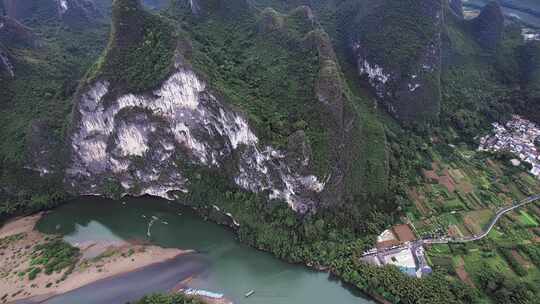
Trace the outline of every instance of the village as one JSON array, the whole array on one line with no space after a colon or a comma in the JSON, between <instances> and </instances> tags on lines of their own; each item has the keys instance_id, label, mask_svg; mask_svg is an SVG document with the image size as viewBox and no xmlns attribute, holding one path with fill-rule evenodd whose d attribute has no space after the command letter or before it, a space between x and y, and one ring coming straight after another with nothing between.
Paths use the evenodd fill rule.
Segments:
<instances>
[{"instance_id":1,"label":"village","mask_svg":"<svg viewBox=\"0 0 540 304\"><path fill-rule=\"evenodd\" d=\"M488 135L480 139L479 151L489 151L493 152L502 151L507 151L513 153L522 161L529 163L531 166L530 173L537 177L540 175L540 154L535 144L540 136L540 129L533 123L514 114L511 120L504 125L495 122L492 124L494 129L492 135ZM516 159L511 161L514 166L520 165L520 161Z\"/></svg>"},{"instance_id":2,"label":"village","mask_svg":"<svg viewBox=\"0 0 540 304\"><path fill-rule=\"evenodd\" d=\"M362 257L363 261L377 266L392 265L397 267L403 272L412 277L421 277L432 272L428 262L424 245L432 246L427 237L436 235L441 239L472 239L482 235L482 227L488 225L488 220L497 218L496 209L485 208L493 205L489 198L487 205L476 197L472 190L476 188L466 183L465 172L457 168L438 168L442 165L434 162L432 170L423 170L422 178L428 181L431 187L442 187L443 197L424 195L413 194L417 199L431 197L435 202L417 202L416 208L425 209L425 216L429 216L430 205L438 204L442 201L452 201L455 196L467 206L472 209L471 214L482 213L481 225L473 228L465 219L464 226L457 221L449 221L454 223L434 234L433 229L426 229L426 224L433 220L425 220L410 221L414 216L409 216L404 220L407 224L396 225L382 232L378 237L376 247L365 252ZM540 128L535 124L515 114L506 124L494 123L492 133L481 138L478 151L500 152L506 151L515 155L508 165L513 166L519 166L524 162L530 165L530 173L540 179L540 153L535 144L540 138ZM463 210L460 204L454 204L448 209ZM451 211L448 216L458 216L457 211ZM468 202L472 198L472 203L477 201L482 204L477 206ZM463 218L467 219L468 215L464 212ZM463 232L455 234L458 230ZM432 225L438 223L434 221Z\"/></svg>"}]
</instances>

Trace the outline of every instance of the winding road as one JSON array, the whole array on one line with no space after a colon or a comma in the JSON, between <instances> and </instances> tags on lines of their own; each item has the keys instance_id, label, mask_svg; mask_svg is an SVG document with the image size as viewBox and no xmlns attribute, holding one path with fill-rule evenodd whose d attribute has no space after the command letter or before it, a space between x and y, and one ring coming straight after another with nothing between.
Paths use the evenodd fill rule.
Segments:
<instances>
[{"instance_id":1,"label":"winding road","mask_svg":"<svg viewBox=\"0 0 540 304\"><path fill-rule=\"evenodd\" d=\"M420 240L426 244L435 244L458 243L463 243L475 241L482 239L488 235L502 216L509 212L528 204L540 200L540 194L536 194L538 195L531 196L523 200L518 203L508 207L499 210L489 224L487 229L482 233L478 235L468 237L460 238L452 238L446 237L435 239L426 239Z\"/></svg>"},{"instance_id":2,"label":"winding road","mask_svg":"<svg viewBox=\"0 0 540 304\"><path fill-rule=\"evenodd\" d=\"M454 238L448 237L420 239L412 242L381 249L375 248L368 251L363 254L363 257L400 251L406 248L416 248L428 244L437 244L460 243L465 243L480 240L487 236L495 226L499 219L507 213L523 206L540 200L540 194L536 194L508 207L499 210L489 224L485 231L478 235L460 238Z\"/></svg>"}]
</instances>

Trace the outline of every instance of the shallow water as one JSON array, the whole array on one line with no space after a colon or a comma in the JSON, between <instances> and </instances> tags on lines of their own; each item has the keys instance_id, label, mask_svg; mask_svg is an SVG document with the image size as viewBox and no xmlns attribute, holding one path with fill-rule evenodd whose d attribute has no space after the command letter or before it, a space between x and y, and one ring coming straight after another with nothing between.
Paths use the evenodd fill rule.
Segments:
<instances>
[{"instance_id":1,"label":"shallow water","mask_svg":"<svg viewBox=\"0 0 540 304\"><path fill-rule=\"evenodd\" d=\"M37 225L38 230L47 233L55 233L64 235L64 239L73 244L88 241L102 240L109 241L132 240L148 240L155 245L185 249L194 249L199 252L195 262L189 259L184 262L171 263L167 268L177 269L178 275L167 276L162 280L146 280L145 293L156 291L167 291L182 278L183 269L193 264L199 275L193 283L196 287L224 294L236 303L283 304L353 303L358 304L373 303L344 286L338 281L329 278L328 274L312 271L304 267L283 262L269 254L254 249L238 242L233 232L224 227L203 220L188 209L167 201L153 198L132 198L116 201L94 197L81 197L62 206L45 215ZM115 298L114 303L124 303L140 296L133 293L134 289L130 282L142 281L143 277L154 278L156 272L143 270L124 279L101 282L56 298L46 303L105 303L104 299ZM250 290L256 291L251 297L245 299L244 294ZM170 270L166 273L176 273ZM204 260L204 267L200 266Z\"/></svg>"}]
</instances>

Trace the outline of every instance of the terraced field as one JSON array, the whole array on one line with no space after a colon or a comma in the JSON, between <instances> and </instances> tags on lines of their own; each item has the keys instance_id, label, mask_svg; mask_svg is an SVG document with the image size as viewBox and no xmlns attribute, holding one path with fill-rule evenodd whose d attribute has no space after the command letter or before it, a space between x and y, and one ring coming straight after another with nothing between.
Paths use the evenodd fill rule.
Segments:
<instances>
[{"instance_id":1,"label":"terraced field","mask_svg":"<svg viewBox=\"0 0 540 304\"><path fill-rule=\"evenodd\" d=\"M416 186L411 186L409 190L410 208L405 212L421 237L431 237L447 235L459 238L477 235L483 231L493 218L498 210L532 194L540 192L540 181L526 172L526 168L512 166L510 159L475 151L464 147L449 149L435 145L429 150L431 167L423 169L418 176ZM467 244L433 245L428 250L428 256L431 264L436 268L444 269L452 276L471 286L480 286L480 278L486 268L501 272L524 282L539 284L540 272L535 252L540 251L540 203L535 203L504 215L484 240Z\"/></svg>"}]
</instances>

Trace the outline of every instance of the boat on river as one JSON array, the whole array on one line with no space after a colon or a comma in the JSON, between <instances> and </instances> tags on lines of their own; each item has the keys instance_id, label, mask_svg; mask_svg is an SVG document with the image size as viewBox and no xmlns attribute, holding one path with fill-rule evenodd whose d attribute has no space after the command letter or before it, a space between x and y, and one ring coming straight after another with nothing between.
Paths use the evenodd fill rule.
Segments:
<instances>
[{"instance_id":1,"label":"boat on river","mask_svg":"<svg viewBox=\"0 0 540 304\"><path fill-rule=\"evenodd\" d=\"M245 294L246 299L248 297L249 297L254 294L255 291L253 290L251 290Z\"/></svg>"}]
</instances>

